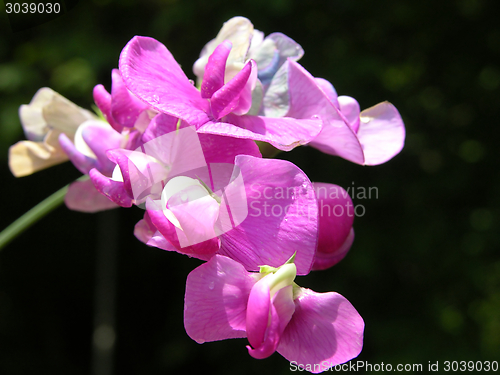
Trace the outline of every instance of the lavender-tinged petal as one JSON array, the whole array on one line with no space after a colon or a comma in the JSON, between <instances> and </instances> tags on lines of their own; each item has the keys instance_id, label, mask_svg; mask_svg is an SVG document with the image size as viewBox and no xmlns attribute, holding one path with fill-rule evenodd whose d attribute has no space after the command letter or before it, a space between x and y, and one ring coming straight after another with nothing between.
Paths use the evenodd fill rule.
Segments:
<instances>
[{"instance_id":1,"label":"lavender-tinged petal","mask_svg":"<svg viewBox=\"0 0 500 375\"><path fill-rule=\"evenodd\" d=\"M346 256L350 249L353 243L355 236L353 227L351 229L343 244L340 245L335 251L330 253L326 252L317 252L316 255L312 270L324 270L331 267L339 262Z\"/></svg>"},{"instance_id":2,"label":"lavender-tinged petal","mask_svg":"<svg viewBox=\"0 0 500 375\"><path fill-rule=\"evenodd\" d=\"M117 122L125 127L133 127L140 113L150 107L130 93L124 83L119 70L117 69L113 69L112 74L112 89L111 93L112 97L111 104L111 115Z\"/></svg>"},{"instance_id":3,"label":"lavender-tinged petal","mask_svg":"<svg viewBox=\"0 0 500 375\"><path fill-rule=\"evenodd\" d=\"M59 142L63 150L66 154L70 160L78 170L84 174L88 174L91 169L96 167L96 160L89 157L78 151L72 141L62 132L59 136Z\"/></svg>"},{"instance_id":4,"label":"lavender-tinged petal","mask_svg":"<svg viewBox=\"0 0 500 375\"><path fill-rule=\"evenodd\" d=\"M117 122L116 122L111 113L111 103L112 99L110 94L106 90L103 85L99 84L94 87L93 92L93 97L96 104L99 109L108 123L118 132L122 132L123 126Z\"/></svg>"},{"instance_id":5,"label":"lavender-tinged petal","mask_svg":"<svg viewBox=\"0 0 500 375\"><path fill-rule=\"evenodd\" d=\"M246 336L245 327L245 320L248 297L255 280L244 268L241 264L227 257L217 255L194 270L187 276L184 313L184 323L187 334L194 340L200 343L231 338L242 338Z\"/></svg>"},{"instance_id":6,"label":"lavender-tinged petal","mask_svg":"<svg viewBox=\"0 0 500 375\"><path fill-rule=\"evenodd\" d=\"M400 152L404 145L405 135L405 129L403 121L396 108L390 102L383 102L361 112L360 117L360 126L358 132L358 137L363 147L365 156L365 165L377 165L385 162L389 160Z\"/></svg>"},{"instance_id":7,"label":"lavender-tinged petal","mask_svg":"<svg viewBox=\"0 0 500 375\"><path fill-rule=\"evenodd\" d=\"M154 39L136 36L125 46L120 57L119 66L122 77L127 87L131 92L156 110L182 119L194 126L199 126L208 121L209 104L207 100L201 98L199 91L191 84L179 65L165 46Z\"/></svg>"},{"instance_id":8,"label":"lavender-tinged petal","mask_svg":"<svg viewBox=\"0 0 500 375\"><path fill-rule=\"evenodd\" d=\"M240 96L248 81L252 72L253 63L250 60L236 76L213 94L210 101L212 115L218 120L230 113L234 110L238 108Z\"/></svg>"},{"instance_id":9,"label":"lavender-tinged petal","mask_svg":"<svg viewBox=\"0 0 500 375\"><path fill-rule=\"evenodd\" d=\"M268 265L278 267L285 263L296 252L295 262L298 274L307 274L311 267L317 243L318 219L318 210L316 198L311 183L305 174L297 167L290 162L274 159L262 159L241 155L236 157L235 163L240 169L245 186L245 190L248 207L248 216L240 225L221 236L221 248L219 252L240 262L249 270L258 270L260 265Z\"/></svg>"},{"instance_id":10,"label":"lavender-tinged petal","mask_svg":"<svg viewBox=\"0 0 500 375\"><path fill-rule=\"evenodd\" d=\"M340 111L347 121L355 133L357 133L359 128L360 120L360 107L358 102L354 98L347 96L339 96L338 99L339 107Z\"/></svg>"},{"instance_id":11,"label":"lavender-tinged petal","mask_svg":"<svg viewBox=\"0 0 500 375\"><path fill-rule=\"evenodd\" d=\"M285 63L274 75L264 95L262 103L262 112L265 117L282 117L286 116L290 108L289 84L288 77L288 63Z\"/></svg>"},{"instance_id":12,"label":"lavender-tinged petal","mask_svg":"<svg viewBox=\"0 0 500 375\"><path fill-rule=\"evenodd\" d=\"M94 213L119 207L119 206L103 195L97 190L91 180L87 180L85 181L77 181L71 184L64 199L66 205L69 209L82 212Z\"/></svg>"},{"instance_id":13,"label":"lavender-tinged petal","mask_svg":"<svg viewBox=\"0 0 500 375\"><path fill-rule=\"evenodd\" d=\"M309 119L281 118L272 118L246 115L242 116L236 116L231 114L224 119L226 122L209 122L197 129L198 133L203 133L228 136L245 139L249 139L266 142L283 151L289 151L300 145L307 144L319 134L323 122L319 118Z\"/></svg>"},{"instance_id":14,"label":"lavender-tinged petal","mask_svg":"<svg viewBox=\"0 0 500 375\"><path fill-rule=\"evenodd\" d=\"M123 182L113 180L103 175L96 169L92 169L89 173L91 180L95 187L100 193L108 198L112 201L120 206L125 207L131 207L134 202L132 198L128 194L124 187Z\"/></svg>"},{"instance_id":15,"label":"lavender-tinged petal","mask_svg":"<svg viewBox=\"0 0 500 375\"><path fill-rule=\"evenodd\" d=\"M297 61L304 55L304 51L299 44L289 37L279 32L275 32L268 35L265 39L269 39L273 41L280 55L280 61L278 65L278 69L288 58L293 61Z\"/></svg>"},{"instance_id":16,"label":"lavender-tinged petal","mask_svg":"<svg viewBox=\"0 0 500 375\"><path fill-rule=\"evenodd\" d=\"M348 300L339 294L334 292L324 293L317 293L303 287L301 295L295 301L295 311L281 338L277 351L288 360L303 364L310 364L312 373L318 373L326 370L330 367L346 362L354 358L362 351L364 323L360 315Z\"/></svg>"},{"instance_id":17,"label":"lavender-tinged petal","mask_svg":"<svg viewBox=\"0 0 500 375\"><path fill-rule=\"evenodd\" d=\"M99 164L98 168L104 175L111 175L115 166L115 163L111 162L106 155L106 151L112 149L119 148L122 141L122 136L110 127L104 128L101 126L96 126L89 124L82 129L82 136L84 141L96 156Z\"/></svg>"},{"instance_id":18,"label":"lavender-tinged petal","mask_svg":"<svg viewBox=\"0 0 500 375\"><path fill-rule=\"evenodd\" d=\"M224 85L224 77L226 66L226 62L232 47L231 42L226 40L216 47L216 48L209 58L205 70L201 87L201 97L208 99Z\"/></svg>"}]
</instances>

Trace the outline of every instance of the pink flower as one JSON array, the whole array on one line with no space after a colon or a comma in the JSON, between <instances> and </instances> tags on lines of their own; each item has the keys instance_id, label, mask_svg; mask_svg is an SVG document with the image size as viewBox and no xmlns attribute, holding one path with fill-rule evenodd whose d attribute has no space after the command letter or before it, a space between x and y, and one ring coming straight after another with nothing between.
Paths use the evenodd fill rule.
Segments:
<instances>
[{"instance_id":1,"label":"pink flower","mask_svg":"<svg viewBox=\"0 0 500 375\"><path fill-rule=\"evenodd\" d=\"M296 272L295 265L289 262L277 268L265 266L261 267L260 273L248 273L242 264L221 255L215 255L211 260L192 271L188 276L186 284L184 319L186 331L191 338L199 343L226 339L247 337L250 344L248 348L249 354L256 358L265 358L277 351L289 361L299 365L314 373L318 373L338 364L346 362L357 356L362 348L364 321L347 299L335 292L319 293L297 286L294 282Z\"/></svg>"},{"instance_id":2,"label":"pink flower","mask_svg":"<svg viewBox=\"0 0 500 375\"><path fill-rule=\"evenodd\" d=\"M289 59L278 71L273 78L263 99L261 113L266 116L286 116L299 119L308 118L314 115L319 116L323 122L322 131L309 144L325 153L338 156L361 165L375 165L383 163L389 160L400 152L404 144L405 132L404 124L396 108L388 102L383 102L360 112L359 105L355 99L345 96L338 97L336 91L328 81L319 78L315 78L300 65ZM296 96L304 92L308 93L300 101L294 100Z\"/></svg>"},{"instance_id":3,"label":"pink flower","mask_svg":"<svg viewBox=\"0 0 500 375\"><path fill-rule=\"evenodd\" d=\"M251 59L230 81L225 82L225 65L231 49L231 43L226 41L218 45L208 59L200 92L191 83L166 47L154 39L136 36L127 45L122 52L119 65L125 84L130 91L154 109L183 120L196 128L197 132L202 133L221 135L267 142L282 150L288 150L312 140L321 131L321 121L313 115L308 118L297 119L285 117L275 118L247 115L252 106L252 94L257 78L257 70L255 64ZM309 95L303 90L299 96ZM300 97L295 100L301 101Z\"/></svg>"}]
</instances>

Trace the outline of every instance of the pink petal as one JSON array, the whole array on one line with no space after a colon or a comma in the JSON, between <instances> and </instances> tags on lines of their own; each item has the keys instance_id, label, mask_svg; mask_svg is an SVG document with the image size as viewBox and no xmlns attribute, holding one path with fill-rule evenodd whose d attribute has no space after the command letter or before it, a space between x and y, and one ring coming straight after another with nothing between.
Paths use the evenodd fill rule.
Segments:
<instances>
[{"instance_id":1,"label":"pink petal","mask_svg":"<svg viewBox=\"0 0 500 375\"><path fill-rule=\"evenodd\" d=\"M310 143L310 145L326 153L339 156L352 161L362 164L364 159L363 156L363 151L356 135L335 106L329 99L317 83L314 77L297 63L289 60L289 67L288 71L289 79L290 111L287 115L298 119L309 118L313 115L318 115L323 122L323 127L320 134Z\"/></svg>"},{"instance_id":2,"label":"pink petal","mask_svg":"<svg viewBox=\"0 0 500 375\"><path fill-rule=\"evenodd\" d=\"M299 364L310 365L313 373L318 373L326 370L330 367L346 362L354 358L362 351L364 323L359 314L349 301L338 293L318 293L302 288L302 294L295 301L295 311L281 338L277 351L288 360Z\"/></svg>"},{"instance_id":3,"label":"pink petal","mask_svg":"<svg viewBox=\"0 0 500 375\"><path fill-rule=\"evenodd\" d=\"M122 77L128 89L142 100L158 111L180 118L192 125L198 126L208 121L209 104L207 100L201 98L200 93L190 82L178 64L165 46L152 38L136 36L126 45L121 54L119 62L119 66Z\"/></svg>"},{"instance_id":4,"label":"pink petal","mask_svg":"<svg viewBox=\"0 0 500 375\"><path fill-rule=\"evenodd\" d=\"M241 155L236 157L236 166L240 168L245 187L246 196L248 207L248 216L240 225L221 236L221 248L219 252L240 262L249 270L257 271L260 265L267 265L278 267L285 263L296 252L295 262L298 274L307 274L311 267L317 243L318 218L317 201L311 184L308 178L298 167L287 161L275 159L262 159Z\"/></svg>"},{"instance_id":5,"label":"pink petal","mask_svg":"<svg viewBox=\"0 0 500 375\"><path fill-rule=\"evenodd\" d=\"M354 238L354 233L352 229L354 218L354 207L351 199L349 195L342 187L332 184L315 182L313 184L318 201L319 221L319 232L318 245L315 262L312 269L325 269L327 264L330 266L340 261L347 253ZM346 240L350 237L349 241Z\"/></svg>"},{"instance_id":6,"label":"pink petal","mask_svg":"<svg viewBox=\"0 0 500 375\"><path fill-rule=\"evenodd\" d=\"M360 107L358 102L354 98L347 96L339 96L338 99L339 107L340 111L347 121L355 133L357 133L359 128L360 118L359 120L360 111Z\"/></svg>"},{"instance_id":7,"label":"pink petal","mask_svg":"<svg viewBox=\"0 0 500 375\"><path fill-rule=\"evenodd\" d=\"M96 104L106 120L117 132L121 132L123 130L123 126L117 122L116 122L111 113L111 103L112 99L110 94L106 90L103 85L99 84L94 87L93 92L93 97Z\"/></svg>"},{"instance_id":8,"label":"pink petal","mask_svg":"<svg viewBox=\"0 0 500 375\"><path fill-rule=\"evenodd\" d=\"M177 251L177 249L161 235L151 221L147 210L144 215L144 218L137 223L134 228L134 235L142 242L150 246L156 247L168 251Z\"/></svg>"},{"instance_id":9,"label":"pink petal","mask_svg":"<svg viewBox=\"0 0 500 375\"><path fill-rule=\"evenodd\" d=\"M114 203L106 197L96 190L91 180L87 180L85 181L77 181L71 184L65 197L65 203L68 208L72 210L83 212L93 213L118 207L118 205Z\"/></svg>"},{"instance_id":10,"label":"pink petal","mask_svg":"<svg viewBox=\"0 0 500 375\"><path fill-rule=\"evenodd\" d=\"M210 101L212 114L214 118L218 120L238 108L240 95L247 83L252 72L252 66L255 70L255 64L250 61L250 62L245 65L241 71L226 84L213 94Z\"/></svg>"},{"instance_id":11,"label":"pink petal","mask_svg":"<svg viewBox=\"0 0 500 375\"><path fill-rule=\"evenodd\" d=\"M224 256L216 255L212 259L198 267L189 274L186 283L185 305L184 312L184 323L187 333L191 338L199 343L234 338L241 338L246 336L245 327L246 312L248 297L255 280L245 269L241 264Z\"/></svg>"},{"instance_id":12,"label":"pink petal","mask_svg":"<svg viewBox=\"0 0 500 375\"><path fill-rule=\"evenodd\" d=\"M111 113L113 117L117 122L125 127L133 127L140 113L150 107L130 93L124 83L119 70L117 69L113 69L112 74L112 92Z\"/></svg>"},{"instance_id":13,"label":"pink petal","mask_svg":"<svg viewBox=\"0 0 500 375\"><path fill-rule=\"evenodd\" d=\"M405 129L403 121L396 108L390 102L383 102L361 112L360 117L360 126L358 132L358 136L364 150L366 165L377 165L385 162L389 160L400 152L404 145L405 135Z\"/></svg>"},{"instance_id":14,"label":"pink petal","mask_svg":"<svg viewBox=\"0 0 500 375\"><path fill-rule=\"evenodd\" d=\"M317 119L272 118L266 117L245 115L241 116L230 114L224 120L228 122L208 122L196 130L200 133L205 133L222 135L245 139L251 139L270 143L275 147L284 151L289 151L298 146L309 142L319 134L322 124L321 120Z\"/></svg>"},{"instance_id":15,"label":"pink petal","mask_svg":"<svg viewBox=\"0 0 500 375\"><path fill-rule=\"evenodd\" d=\"M216 163L225 163L234 164L235 157L241 154L250 155L256 157L262 157L258 147L254 141L247 139L240 139L227 136L223 136L208 134L198 134L201 145L207 164Z\"/></svg>"},{"instance_id":16,"label":"pink petal","mask_svg":"<svg viewBox=\"0 0 500 375\"><path fill-rule=\"evenodd\" d=\"M350 231L343 244L342 244L333 252L321 252L317 251L315 259L312 270L324 270L331 267L339 262L346 256L350 249L353 243L355 236L353 227Z\"/></svg>"},{"instance_id":17,"label":"pink petal","mask_svg":"<svg viewBox=\"0 0 500 375\"><path fill-rule=\"evenodd\" d=\"M206 66L201 87L201 97L208 99L224 85L224 79L226 67L226 62L232 47L231 42L226 40L217 46L208 59L208 62Z\"/></svg>"},{"instance_id":18,"label":"pink petal","mask_svg":"<svg viewBox=\"0 0 500 375\"><path fill-rule=\"evenodd\" d=\"M123 207L131 207L133 203L133 199L129 195L124 187L124 183L120 181L115 181L103 175L96 169L92 169L89 173L92 182L95 187L102 195L106 196L110 200Z\"/></svg>"},{"instance_id":19,"label":"pink petal","mask_svg":"<svg viewBox=\"0 0 500 375\"><path fill-rule=\"evenodd\" d=\"M271 300L270 291L268 281L269 276L261 279L254 285L250 292L248 300L246 315L246 330L249 343L255 348L260 347L265 340L266 332L268 328L268 324L270 312Z\"/></svg>"}]
</instances>

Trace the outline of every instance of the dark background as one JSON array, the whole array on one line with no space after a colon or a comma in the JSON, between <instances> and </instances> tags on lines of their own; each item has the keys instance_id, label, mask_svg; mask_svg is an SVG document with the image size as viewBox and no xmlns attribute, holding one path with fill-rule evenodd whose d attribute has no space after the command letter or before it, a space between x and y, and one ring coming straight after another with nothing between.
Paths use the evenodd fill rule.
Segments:
<instances>
[{"instance_id":1,"label":"dark background","mask_svg":"<svg viewBox=\"0 0 500 375\"><path fill-rule=\"evenodd\" d=\"M69 162L21 179L13 178L7 167L7 147L23 138L17 111L20 105L28 103L39 87L48 86L85 108L92 106L92 87L100 82L110 89L111 69L116 68L120 51L134 35L152 36L165 44L192 79L191 67L204 44L215 36L225 20L237 15L249 17L256 28L268 34L279 30L300 43L306 52L300 63L314 75L331 80L340 95L355 96L363 109L387 99L399 109L407 129L406 146L400 154L382 166L362 167L304 146L281 156L299 165L313 181L333 182L345 187L377 187L378 197L352 199L366 208L366 215L355 219L356 240L348 256L333 268L296 279L298 284L321 292L336 291L348 298L362 315L366 323L364 347L358 359L373 364L424 364L448 361L499 360L500 347L499 173L498 168L500 57L500 29L494 1L467 0L451 1L333 1L249 0L234 1L126 0L81 0L63 15L41 25L14 32L0 4L0 147L1 201L0 230L53 192L80 176ZM114 217L73 212L62 206L0 251L0 374L90 374L97 256L99 245L112 240L113 219L117 220L116 344L114 358L115 374L163 374L191 370L200 373L289 373L289 363L277 353L265 360L253 360L245 350L246 340L230 340L200 345L189 339L183 328L183 298L186 275L201 262L144 245L133 237L133 227L143 213L137 208L116 210ZM98 237L99 228L104 228L104 239Z\"/></svg>"}]
</instances>

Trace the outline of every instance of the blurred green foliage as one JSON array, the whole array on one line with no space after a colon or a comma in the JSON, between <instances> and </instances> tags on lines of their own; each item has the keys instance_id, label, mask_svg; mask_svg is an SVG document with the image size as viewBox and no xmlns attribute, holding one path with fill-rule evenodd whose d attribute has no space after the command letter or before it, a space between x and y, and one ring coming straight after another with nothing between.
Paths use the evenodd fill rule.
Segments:
<instances>
[{"instance_id":1,"label":"blurred green foliage","mask_svg":"<svg viewBox=\"0 0 500 375\"><path fill-rule=\"evenodd\" d=\"M365 346L358 359L372 363L424 363L448 360L497 360L500 349L500 255L498 145L500 134L498 115L500 76L500 28L493 0L415 1L382 0L375 2L357 1L229 0L97 0L81 1L65 15L34 28L12 33L3 7L0 13L0 149L3 198L0 229L79 174L71 165L63 165L17 180L7 171L7 147L23 138L17 112L20 105L28 103L39 87L49 86L81 106L91 108L93 86L100 82L110 89L111 69L116 68L120 51L134 35L147 35L164 42L192 79L191 66L205 43L216 35L223 22L235 15L247 16L265 34L280 31L301 43L306 53L300 63L314 75L331 80L340 95L353 95L364 109L387 99L399 109L407 128L407 142L402 153L384 165L364 168L304 147L279 156L295 162L314 180L336 183L344 187L378 187L378 198L353 200L366 208L366 215L355 220L356 239L349 255L332 269L296 279L300 285L320 291L335 290L349 299L365 319ZM96 217L60 208L0 253L0 374L87 374L90 370ZM277 354L263 361L252 360L246 352L244 339L198 345L184 333L182 315L185 277L200 262L143 245L133 237L133 227L143 212L120 209L120 237L117 329L116 374L159 374L190 369L199 373L289 373L288 363Z\"/></svg>"}]
</instances>

